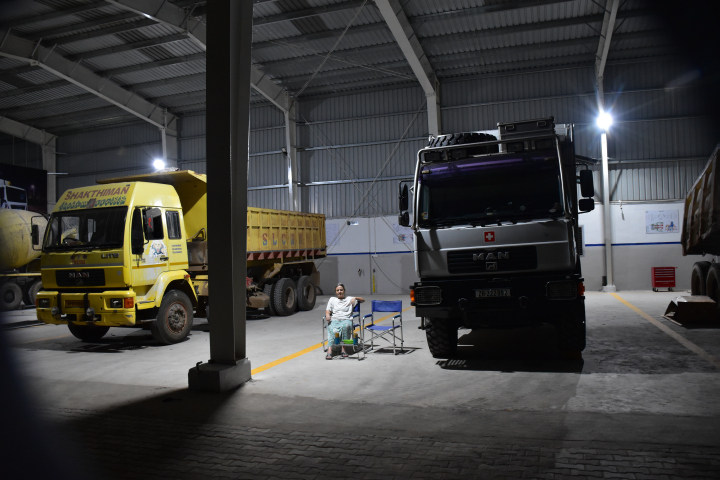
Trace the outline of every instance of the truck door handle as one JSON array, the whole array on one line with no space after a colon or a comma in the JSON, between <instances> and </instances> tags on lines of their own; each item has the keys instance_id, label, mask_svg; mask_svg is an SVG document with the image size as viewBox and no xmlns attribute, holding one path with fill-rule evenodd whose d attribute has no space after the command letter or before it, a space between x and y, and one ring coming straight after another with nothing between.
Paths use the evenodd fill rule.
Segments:
<instances>
[{"instance_id":1,"label":"truck door handle","mask_svg":"<svg viewBox=\"0 0 720 480\"><path fill-rule=\"evenodd\" d=\"M165 256L161 256L160 259L162 261L168 261L169 259L169 257Z\"/></svg>"}]
</instances>

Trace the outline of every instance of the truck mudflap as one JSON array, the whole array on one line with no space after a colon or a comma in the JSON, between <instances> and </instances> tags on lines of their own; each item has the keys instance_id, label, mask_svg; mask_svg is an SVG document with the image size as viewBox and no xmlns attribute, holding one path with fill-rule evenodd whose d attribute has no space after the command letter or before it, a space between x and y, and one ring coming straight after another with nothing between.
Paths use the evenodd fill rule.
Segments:
<instances>
[{"instance_id":1,"label":"truck mudflap","mask_svg":"<svg viewBox=\"0 0 720 480\"><path fill-rule=\"evenodd\" d=\"M537 277L530 276L489 279L478 279L428 280L416 283L412 288L413 298L412 304L416 309L416 316L443 319L456 319L467 327L498 325L507 325L515 323L537 323L556 319L557 312L584 306L584 294L583 279L578 275L558 275Z\"/></svg>"},{"instance_id":2,"label":"truck mudflap","mask_svg":"<svg viewBox=\"0 0 720 480\"><path fill-rule=\"evenodd\" d=\"M53 291L39 291L37 298L38 306L36 310L37 318L47 324L66 324L70 321L85 325L90 324L101 326L128 326L136 324L136 312L135 308L136 300L135 292L129 290L107 291L99 293L69 293Z\"/></svg>"}]
</instances>

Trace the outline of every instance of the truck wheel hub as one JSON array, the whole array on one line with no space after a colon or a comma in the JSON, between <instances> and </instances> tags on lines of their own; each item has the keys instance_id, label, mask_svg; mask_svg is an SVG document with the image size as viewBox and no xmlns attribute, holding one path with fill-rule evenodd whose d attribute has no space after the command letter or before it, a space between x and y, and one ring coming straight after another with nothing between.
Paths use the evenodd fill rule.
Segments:
<instances>
[{"instance_id":1,"label":"truck wheel hub","mask_svg":"<svg viewBox=\"0 0 720 480\"><path fill-rule=\"evenodd\" d=\"M167 315L166 321L169 328L175 333L179 333L183 328L186 322L186 313L184 307L178 303L174 303L169 309Z\"/></svg>"}]
</instances>

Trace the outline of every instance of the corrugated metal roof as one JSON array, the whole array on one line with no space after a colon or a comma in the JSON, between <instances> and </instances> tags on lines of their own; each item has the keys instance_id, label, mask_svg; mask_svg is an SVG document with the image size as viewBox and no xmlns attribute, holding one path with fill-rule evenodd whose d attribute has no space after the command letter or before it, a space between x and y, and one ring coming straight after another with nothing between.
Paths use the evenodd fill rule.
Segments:
<instances>
[{"instance_id":1,"label":"corrugated metal roof","mask_svg":"<svg viewBox=\"0 0 720 480\"><path fill-rule=\"evenodd\" d=\"M442 80L563 65L593 65L604 10L601 3L594 0L511 2L480 0L413 0L402 2L405 13L437 76ZM11 33L32 40L41 35L47 48L60 41L54 51L86 66L103 77L122 68L131 68L115 74L109 79L178 114L202 111L205 80L195 77L179 81L159 82L204 73L203 48L190 38L178 39L185 32L176 27L155 23L116 4L92 4L75 0L44 0L40 2L21 1L11 9L0 7L1 23L16 21ZM303 96L317 96L417 83L405 58L373 1L367 1L361 10L358 0L283 0L254 4L253 42L259 46L253 53L253 63L291 93L303 87L348 25L352 25L316 77L305 88ZM14 73L13 69L22 68L28 63L0 57L0 109L88 93L79 87L57 84L59 76L44 69ZM644 12L640 15L632 13L648 6L640 0L625 0L621 6L609 59L622 60L667 54L671 43L647 31L658 30L658 22ZM21 116L30 124L47 116L96 108L97 102L79 101L76 105L55 103L49 110L30 109ZM55 12L78 7L83 10L56 17ZM49 83L53 88L20 88ZM194 15L204 21L202 6ZM261 96L253 94L251 102L263 101ZM62 118L55 118L52 125L62 126ZM19 113L11 111L9 118L20 119ZM74 115L67 124L79 124ZM123 47L138 44L133 50ZM49 13L53 18L39 17Z\"/></svg>"}]
</instances>

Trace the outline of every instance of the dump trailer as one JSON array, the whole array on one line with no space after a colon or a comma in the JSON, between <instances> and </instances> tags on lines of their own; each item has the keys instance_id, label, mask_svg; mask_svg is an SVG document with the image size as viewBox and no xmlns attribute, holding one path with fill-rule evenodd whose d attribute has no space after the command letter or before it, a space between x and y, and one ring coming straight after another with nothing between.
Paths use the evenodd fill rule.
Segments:
<instances>
[{"instance_id":1,"label":"dump trailer","mask_svg":"<svg viewBox=\"0 0 720 480\"><path fill-rule=\"evenodd\" d=\"M720 298L720 265L717 260L720 255L720 175L717 170L720 166L720 143L712 153L703 171L687 194L684 205L684 217L681 241L683 255L698 255L707 256L705 260L699 261L694 264L691 276L691 296L708 296L707 302L714 302L716 315L720 318L720 310L718 302ZM698 309L708 310L698 303L704 299L696 299L691 303Z\"/></svg>"},{"instance_id":2,"label":"dump trailer","mask_svg":"<svg viewBox=\"0 0 720 480\"><path fill-rule=\"evenodd\" d=\"M584 289L579 253L582 245L577 214L594 209L592 172L586 167L592 160L575 156L572 124L557 125L550 118L498 124L498 130L468 132L431 137L428 147L419 151L413 183L414 203L410 217L407 185L400 184L400 224L413 227L415 266L420 281L411 286L411 301L426 333L429 348L434 357L449 357L457 350L458 328L478 329L522 327L547 323L555 325L561 351L582 352L586 344Z\"/></svg>"},{"instance_id":3,"label":"dump trailer","mask_svg":"<svg viewBox=\"0 0 720 480\"><path fill-rule=\"evenodd\" d=\"M38 296L37 317L45 323L67 325L74 336L86 341L98 340L112 327L148 327L159 342L169 344L183 340L191 329L194 316L208 316L210 303L207 212L207 176L190 171L162 171L155 173L103 180L99 185L68 190L61 196L50 218L42 247L41 265L44 289ZM262 309L274 315L290 315L298 309L309 310L314 307L319 276L313 260L326 256L324 215L254 208L248 208L246 303L248 309Z\"/></svg>"},{"instance_id":4,"label":"dump trailer","mask_svg":"<svg viewBox=\"0 0 720 480\"><path fill-rule=\"evenodd\" d=\"M0 272L0 311L7 311L14 310L20 307L22 302L26 306L35 305L37 294L42 287L40 269L40 249L33 249L33 224L40 237L40 232L44 232L47 221L42 215L24 210L0 208Z\"/></svg>"}]
</instances>

